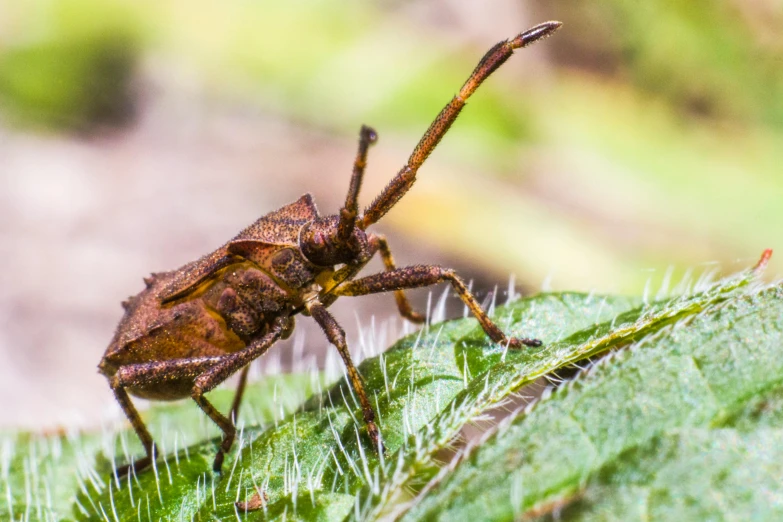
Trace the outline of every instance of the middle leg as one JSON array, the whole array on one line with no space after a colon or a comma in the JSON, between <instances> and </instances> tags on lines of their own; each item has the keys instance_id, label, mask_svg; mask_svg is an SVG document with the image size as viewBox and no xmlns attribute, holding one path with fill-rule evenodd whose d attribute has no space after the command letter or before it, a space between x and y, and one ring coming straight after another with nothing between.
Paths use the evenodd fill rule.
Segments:
<instances>
[{"instance_id":1,"label":"middle leg","mask_svg":"<svg viewBox=\"0 0 783 522\"><path fill-rule=\"evenodd\" d=\"M489 317L461 279L457 276L453 270L431 265L416 265L374 275L346 282L335 289L333 293L338 296L358 296L427 286L443 282L449 282L462 300L469 308L489 337L498 344L507 344L513 348L518 348L523 345L536 347L542 345L540 340L525 338L508 338Z\"/></svg>"},{"instance_id":2,"label":"middle leg","mask_svg":"<svg viewBox=\"0 0 783 522\"><path fill-rule=\"evenodd\" d=\"M236 430L233 419L228 418L219 412L203 395L217 386L241 368L246 367L251 362L262 355L278 340L288 327L290 319L286 317L278 317L270 331L266 334L252 342L244 349L226 357L196 378L191 393L193 399L199 406L219 427L224 435L223 440L214 460L213 467L214 472L220 472L225 455L230 450L236 435ZM232 412L238 411L238 401L244 388L244 370L240 382L241 386L232 406Z\"/></svg>"}]
</instances>

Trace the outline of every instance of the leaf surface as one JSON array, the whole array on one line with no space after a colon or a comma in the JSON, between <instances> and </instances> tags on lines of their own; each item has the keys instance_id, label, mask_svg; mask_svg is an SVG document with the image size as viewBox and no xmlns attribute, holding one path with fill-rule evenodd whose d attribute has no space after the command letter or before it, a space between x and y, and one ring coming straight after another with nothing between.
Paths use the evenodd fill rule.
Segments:
<instances>
[{"instance_id":1,"label":"leaf surface","mask_svg":"<svg viewBox=\"0 0 783 522\"><path fill-rule=\"evenodd\" d=\"M521 412L480 446L431 483L421 501L414 504L403 520L513 520L558 515L563 520L616 520L745 518L741 514L757 513L761 520L781 517L783 493L779 463L783 370L783 289L776 287L754 294L738 296L649 337L612 358L600 362L527 412Z\"/></svg>"},{"instance_id":2,"label":"leaf surface","mask_svg":"<svg viewBox=\"0 0 783 522\"><path fill-rule=\"evenodd\" d=\"M402 339L386 352L363 362L359 367L377 412L386 451L378 455L367 438L356 398L344 378L324 392L305 398L322 385L320 376L300 375L268 377L249 388L240 417L241 434L220 475L210 471L220 433L191 402L153 407L144 415L163 453L154 468L122 480L113 475L114 467L144 453L131 430L101 434L54 436L11 435L3 440L3 479L8 493L0 501L0 512L50 520L76 519L81 520L220 520L239 517L251 520L372 520L395 516L418 490L439 472L438 453L449 448L465 424L476 421L489 409L503 404L522 386L557 369L643 340L666 328L747 293L754 272L747 271L695 293L645 305L637 298L600 296L580 293L541 294L498 308L494 319L509 334L543 339L543 347L514 351L491 343L473 318L435 324ZM261 490L269 498L261 510L244 512L236 505L250 500ZM233 394L232 390L217 390L210 397L221 411L228 410ZM542 447L555 423L578 423L575 416L557 419L539 434Z\"/></svg>"}]
</instances>

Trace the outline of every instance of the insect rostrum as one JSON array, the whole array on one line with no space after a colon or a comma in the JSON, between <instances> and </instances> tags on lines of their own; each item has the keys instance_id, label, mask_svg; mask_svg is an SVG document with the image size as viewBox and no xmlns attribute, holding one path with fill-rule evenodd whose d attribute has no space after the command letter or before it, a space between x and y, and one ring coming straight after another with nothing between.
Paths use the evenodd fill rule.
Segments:
<instances>
[{"instance_id":1,"label":"insect rostrum","mask_svg":"<svg viewBox=\"0 0 783 522\"><path fill-rule=\"evenodd\" d=\"M190 396L225 434L214 461L214 470L220 472L225 453L231 448L236 432L233 421L237 416L250 362L265 353L276 341L290 336L296 314L311 315L340 353L361 406L368 434L376 450L383 448L372 407L359 374L351 360L344 332L327 309L339 296L356 296L393 291L401 315L416 323L425 319L411 309L403 290L448 281L479 322L492 341L515 348L542 344L534 339L509 338L494 324L453 270L425 264L397 269L385 238L366 229L381 219L413 185L418 169L441 140L477 87L515 51L557 31L560 22L545 22L494 46L482 59L458 93L436 117L412 153L409 160L375 200L359 216L357 202L369 148L378 138L374 130L363 125L346 202L338 215L320 216L309 194L261 218L217 250L174 271L157 273L146 279L146 289L122 304L126 311L99 366L146 450L146 456L118 470L122 475L133 466L137 472L149 465L156 455L155 443L128 395L157 400L174 400ZM203 396L240 369L241 377L231 411L223 415ZM356 279L357 274L377 252L384 262L385 272Z\"/></svg>"}]
</instances>

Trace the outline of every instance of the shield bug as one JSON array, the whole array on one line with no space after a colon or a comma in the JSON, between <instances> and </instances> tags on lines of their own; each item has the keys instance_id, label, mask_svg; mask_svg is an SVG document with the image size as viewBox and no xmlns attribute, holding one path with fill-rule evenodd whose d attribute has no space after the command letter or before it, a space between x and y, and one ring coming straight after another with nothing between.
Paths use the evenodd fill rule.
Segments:
<instances>
[{"instance_id":1,"label":"shield bug","mask_svg":"<svg viewBox=\"0 0 783 522\"><path fill-rule=\"evenodd\" d=\"M375 448L382 448L373 410L361 378L350 357L343 330L327 309L338 297L394 292L400 315L416 323L425 319L411 309L404 290L448 281L494 342L516 348L541 345L536 339L509 338L492 322L463 282L452 270L428 264L397 268L385 238L366 229L381 219L413 185L419 168L441 140L479 85L517 50L551 34L561 26L559 22L545 22L494 46L485 54L463 86L430 125L403 168L360 216L357 202L369 147L378 139L374 129L361 127L359 146L345 203L338 215L320 216L309 194L261 218L213 252L174 271L155 273L145 280L146 289L123 303L125 313L99 366L146 450L146 456L132 464L137 471L149 465L157 452L152 438L128 395L155 400L174 400L190 396L223 431L223 439L214 461L214 471L220 471L225 454L230 450L236 433L234 424L244 389L249 363L267 351L278 340L290 336L297 313L314 318L341 355L351 384L359 399L368 434ZM231 411L223 415L204 395L241 369L241 376ZM357 274L376 253L381 256L386 271L358 279ZM129 465L118 471L127 472Z\"/></svg>"}]
</instances>

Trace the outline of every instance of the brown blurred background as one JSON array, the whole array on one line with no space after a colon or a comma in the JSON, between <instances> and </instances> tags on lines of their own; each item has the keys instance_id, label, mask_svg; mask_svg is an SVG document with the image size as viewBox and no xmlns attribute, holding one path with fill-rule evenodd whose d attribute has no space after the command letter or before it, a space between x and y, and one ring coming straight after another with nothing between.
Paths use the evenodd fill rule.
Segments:
<instances>
[{"instance_id":1,"label":"brown blurred background","mask_svg":"<svg viewBox=\"0 0 783 522\"><path fill-rule=\"evenodd\" d=\"M261 215L311 191L322 212L336 212L346 192L360 124L377 128L381 142L372 149L362 200L366 204L398 170L423 131L491 45L543 20L558 19L566 24L555 37L517 54L481 89L421 172L415 188L375 229L387 233L399 264L430 262L456 267L484 299L497 284L501 303L512 273L520 290L562 289L659 295L710 270L730 271L753 263L764 248L783 248L783 4L775 0L530 1L403 0L185 1L30 0L0 3L0 393L0 428L96 424L115 408L108 387L95 368L122 312L119 302L142 289L141 277L150 272L171 269L210 251ZM360 324L391 334L377 342L384 346L403 328L390 295L341 300L333 308L356 346ZM293 343L314 355L327 350L325 339L302 319L298 339L276 348L277 365L296 368ZM413 294L418 309L427 307L427 291ZM781 251L769 270L773 277L783 267ZM453 298L450 315L462 313Z\"/></svg>"}]
</instances>

